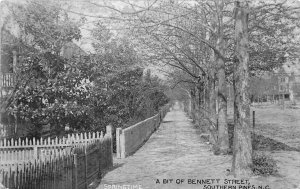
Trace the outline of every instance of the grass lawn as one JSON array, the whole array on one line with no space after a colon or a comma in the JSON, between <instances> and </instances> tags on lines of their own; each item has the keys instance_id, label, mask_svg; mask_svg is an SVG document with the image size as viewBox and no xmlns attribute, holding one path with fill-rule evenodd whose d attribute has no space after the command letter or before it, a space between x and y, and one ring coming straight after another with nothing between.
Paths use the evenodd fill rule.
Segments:
<instances>
[{"instance_id":1,"label":"grass lawn","mask_svg":"<svg viewBox=\"0 0 300 189\"><path fill-rule=\"evenodd\" d=\"M287 107L285 109L281 109L279 106L273 105L268 105L270 106L254 107L251 109L255 111L256 119L255 133L265 136L286 144L289 146L300 149L300 109L294 109Z\"/></svg>"},{"instance_id":2,"label":"grass lawn","mask_svg":"<svg viewBox=\"0 0 300 189\"><path fill-rule=\"evenodd\" d=\"M252 123L252 111L255 111L255 133L258 135L262 135L266 137L270 138L283 143L291 147L296 148L300 150L300 101L296 107L294 106L292 107L287 104L283 110L279 105L275 104L261 105L256 105L251 107L251 125ZM229 123L233 123L233 107L229 105L228 112Z\"/></svg>"},{"instance_id":3,"label":"grass lawn","mask_svg":"<svg viewBox=\"0 0 300 189\"><path fill-rule=\"evenodd\" d=\"M274 104L268 105L256 105L251 108L251 124L252 122L252 111L255 111L256 124L255 129L255 135L253 135L253 144L254 150L262 151L272 156L277 163L279 169L277 176L272 176L264 177L258 176L251 179L253 183L265 185L264 184L268 183L271 189L281 189L285 188L290 189L300 189L300 118L300 106L296 107L287 106L283 109L279 106ZM232 122L233 118L233 108L228 108L229 122Z\"/></svg>"}]
</instances>

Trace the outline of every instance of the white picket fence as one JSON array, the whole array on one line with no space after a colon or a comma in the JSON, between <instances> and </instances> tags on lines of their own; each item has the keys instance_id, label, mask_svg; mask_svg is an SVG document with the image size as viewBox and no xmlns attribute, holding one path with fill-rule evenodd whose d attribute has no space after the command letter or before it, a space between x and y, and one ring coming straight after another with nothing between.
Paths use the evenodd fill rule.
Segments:
<instances>
[{"instance_id":1,"label":"white picket fence","mask_svg":"<svg viewBox=\"0 0 300 189\"><path fill-rule=\"evenodd\" d=\"M91 133L85 133L69 135L61 139L57 138L47 138L39 140L31 140L25 139L23 142L21 139L15 140L3 140L0 147L0 184L2 183L7 188L27 188L38 189L43 188L47 189L68 188L88 188L89 184L95 179L101 176L112 167L113 163L112 132L111 126L107 126L105 135L102 133L97 132Z\"/></svg>"},{"instance_id":2,"label":"white picket fence","mask_svg":"<svg viewBox=\"0 0 300 189\"><path fill-rule=\"evenodd\" d=\"M68 134L67 137L63 137L59 139L58 137L52 138L48 137L46 138L42 138L38 140L34 138L30 140L26 137L24 141L19 138L18 140L12 139L6 139L0 140L0 149L4 149L25 148L44 147L63 146L68 146L79 143L88 143L94 140L99 140L102 136L103 138L103 132L92 132L87 133L73 134Z\"/></svg>"},{"instance_id":3,"label":"white picket fence","mask_svg":"<svg viewBox=\"0 0 300 189\"><path fill-rule=\"evenodd\" d=\"M30 140L26 138L22 140L20 138L16 140L14 139L6 139L0 140L0 168L7 165L12 164L22 164L25 162L33 162L37 160L42 160L54 158L63 155L71 154L75 148L82 148L82 146L87 146L93 144L98 141L103 141L106 136L111 135L111 126L107 126L107 132L104 137L103 132L89 132L74 134L69 134L65 137L59 138L58 137L52 138L48 137L39 139L38 140L34 138Z\"/></svg>"}]
</instances>

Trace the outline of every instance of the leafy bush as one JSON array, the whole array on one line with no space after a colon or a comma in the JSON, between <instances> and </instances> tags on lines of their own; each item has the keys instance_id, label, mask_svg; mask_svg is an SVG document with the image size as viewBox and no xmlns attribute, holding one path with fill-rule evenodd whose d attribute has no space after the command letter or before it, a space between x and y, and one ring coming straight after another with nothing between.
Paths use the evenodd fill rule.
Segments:
<instances>
[{"instance_id":1,"label":"leafy bush","mask_svg":"<svg viewBox=\"0 0 300 189\"><path fill-rule=\"evenodd\" d=\"M53 136L61 136L70 133L93 131L105 131L105 126L111 124L115 127L125 127L150 117L157 113L160 107L169 102L164 92L165 88L159 78L151 75L150 70L144 77L144 69L138 66L141 62L135 49L128 39L124 38L114 37L108 31L103 24L98 23L93 34L98 43L93 44L96 54L88 54L80 51L76 45L68 46L74 40L78 40L81 36L79 27L80 23L64 18L65 12L54 4L42 3L36 1L20 7L15 16L20 26L20 31L25 36L29 35L30 43L19 47L22 52L15 75L16 85L11 95L5 95L5 99L0 99L0 105L12 118L17 117L16 121L23 120L28 124L27 135L31 137L39 137L45 134ZM62 53L62 47L66 47L69 46ZM65 127L70 129L66 132Z\"/></svg>"},{"instance_id":2,"label":"leafy bush","mask_svg":"<svg viewBox=\"0 0 300 189\"><path fill-rule=\"evenodd\" d=\"M276 175L274 174L278 173L278 167L276 162L271 156L264 153L259 153L257 152L253 154L253 163L252 167L251 167L254 174L259 175L266 176L271 175Z\"/></svg>"}]
</instances>

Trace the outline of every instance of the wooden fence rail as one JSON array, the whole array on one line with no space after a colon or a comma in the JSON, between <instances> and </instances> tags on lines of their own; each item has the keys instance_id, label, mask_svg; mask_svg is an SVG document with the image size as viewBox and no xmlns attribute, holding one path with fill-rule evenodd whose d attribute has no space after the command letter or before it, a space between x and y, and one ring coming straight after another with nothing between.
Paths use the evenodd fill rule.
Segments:
<instances>
[{"instance_id":1,"label":"wooden fence rail","mask_svg":"<svg viewBox=\"0 0 300 189\"><path fill-rule=\"evenodd\" d=\"M0 140L0 148L3 149L8 148L6 149L15 148L24 148L43 147L64 146L68 146L74 144L82 143L91 142L100 138L104 134L101 132L84 132L86 133L82 133L68 134L67 137L58 138L58 137L53 138L49 137L46 138L36 139L35 138L31 139L26 138L22 140L21 138L17 139L4 139Z\"/></svg>"},{"instance_id":2,"label":"wooden fence rail","mask_svg":"<svg viewBox=\"0 0 300 189\"><path fill-rule=\"evenodd\" d=\"M14 87L15 85L15 74L13 73L2 73L0 76L0 87Z\"/></svg>"},{"instance_id":3,"label":"wooden fence rail","mask_svg":"<svg viewBox=\"0 0 300 189\"><path fill-rule=\"evenodd\" d=\"M131 155L143 145L149 138L152 134L154 132L157 130L160 124L163 120L168 111L170 110L171 104L168 104L160 108L159 113L151 117L124 129L120 128L116 128L116 149L117 155L116 153L117 158L125 158L130 155Z\"/></svg>"},{"instance_id":4,"label":"wooden fence rail","mask_svg":"<svg viewBox=\"0 0 300 189\"><path fill-rule=\"evenodd\" d=\"M30 139L26 138L22 140L20 138L16 140L17 139L6 139L0 140L0 163L0 168L2 163L10 163L28 161L32 162L38 159L42 159L48 157L53 156L64 151L71 154L71 150L77 146L82 144L86 145L87 144L91 144L102 139L104 137L102 132L88 132L90 133L70 134L66 137L58 138L50 138L50 137L43 139L44 138L38 139L34 139L36 138Z\"/></svg>"},{"instance_id":5,"label":"wooden fence rail","mask_svg":"<svg viewBox=\"0 0 300 189\"><path fill-rule=\"evenodd\" d=\"M88 134L78 135L73 138L78 139L68 143L72 145L72 150L68 152L69 151L58 149L52 149L53 154L45 156L45 158L40 158L29 161L11 161L5 164L1 159L2 166L0 169L0 182L6 187L12 189L87 189L88 185L96 178L100 178L103 174L108 169L113 165L112 150L112 131L111 126L107 126L106 130L107 130L106 134L101 133L98 135ZM22 148L24 151L18 151L18 154L23 154L26 148ZM13 151L8 153L10 158L15 152ZM57 144L59 143L47 143L46 145ZM30 146L29 141L27 146Z\"/></svg>"},{"instance_id":6,"label":"wooden fence rail","mask_svg":"<svg viewBox=\"0 0 300 189\"><path fill-rule=\"evenodd\" d=\"M11 189L30 189L28 188L36 189L40 188L41 189L52 189L56 188L59 189L68 188L72 188L74 185L72 176L73 176L73 155L66 155L47 161L42 161L28 164L18 165L15 170L9 169L9 171L2 171L0 174L0 179L4 186Z\"/></svg>"}]
</instances>

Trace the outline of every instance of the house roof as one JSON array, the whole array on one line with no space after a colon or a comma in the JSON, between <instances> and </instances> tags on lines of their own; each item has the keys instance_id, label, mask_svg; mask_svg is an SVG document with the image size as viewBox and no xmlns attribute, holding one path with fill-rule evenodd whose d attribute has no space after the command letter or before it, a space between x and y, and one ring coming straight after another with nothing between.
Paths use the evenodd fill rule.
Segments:
<instances>
[{"instance_id":1,"label":"house roof","mask_svg":"<svg viewBox=\"0 0 300 189\"><path fill-rule=\"evenodd\" d=\"M87 55L87 53L76 44L73 42L69 42L65 44L62 49L62 56L66 58L70 58L74 55Z\"/></svg>"}]
</instances>

